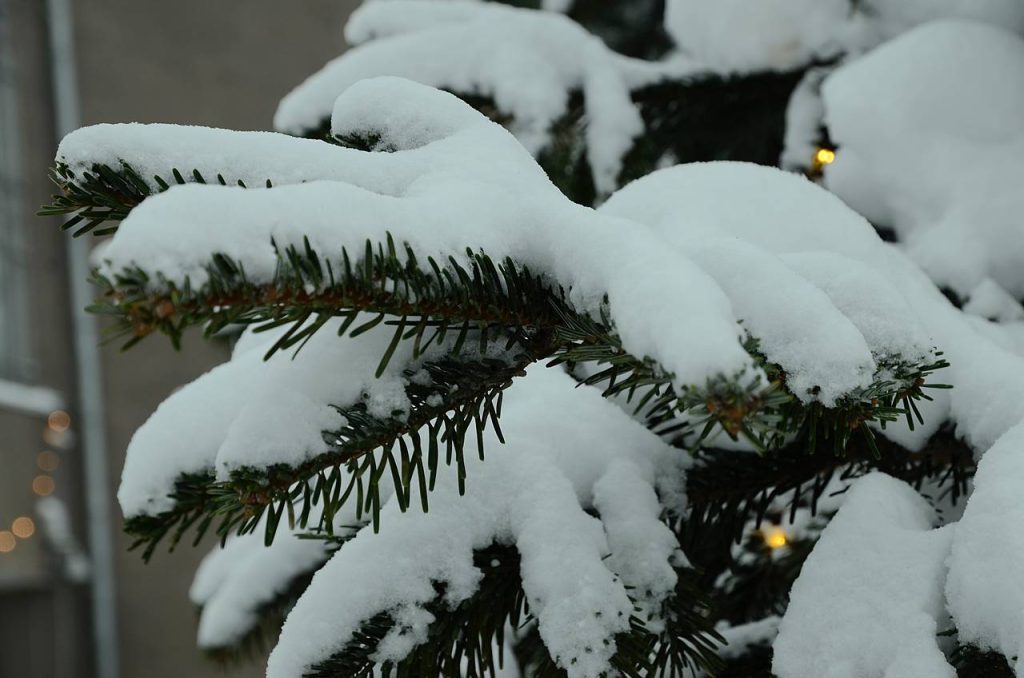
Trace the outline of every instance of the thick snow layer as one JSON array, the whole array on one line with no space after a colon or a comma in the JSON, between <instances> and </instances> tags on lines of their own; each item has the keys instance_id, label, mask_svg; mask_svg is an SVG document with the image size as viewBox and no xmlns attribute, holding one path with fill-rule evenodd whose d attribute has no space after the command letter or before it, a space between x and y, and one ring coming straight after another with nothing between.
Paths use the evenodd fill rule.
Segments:
<instances>
[{"instance_id":1,"label":"thick snow layer","mask_svg":"<svg viewBox=\"0 0 1024 678\"><path fill-rule=\"evenodd\" d=\"M864 47L876 45L918 25L945 18L973 19L1020 33L1024 31L1024 4L1017 0L860 0L857 13L852 17L849 40Z\"/></svg>"},{"instance_id":2,"label":"thick snow layer","mask_svg":"<svg viewBox=\"0 0 1024 678\"><path fill-rule=\"evenodd\" d=\"M451 95L398 79L384 78L362 82L348 89L335 106L334 129L340 133L373 131L392 146L393 152L377 154L333 148L354 173L363 165L376 167L383 175L363 177L367 188L339 181L318 181L263 190L194 185L177 187L145 201L126 219L106 253L108 272L136 265L175 282L202 286L212 252L221 252L242 262L254 282L272 280L278 259L270 241L301 246L305 236L320 253L360 252L365 238L382 241L388 233L412 246L419 258L458 256L468 247L481 248L496 258L507 256L559 280L580 310L595 312L606 295L619 334L633 354L651 356L676 375L679 385L702 384L706 378L750 367L739 341L738 319L784 361L788 329L767 315L755 321L757 287L742 285L738 273L722 263L694 261L715 240L734 238L781 258L786 278L808 293L796 298L818 310L830 303L853 324L874 356L918 357L934 345L946 351L954 367L940 377L954 384L951 414L961 433L983 450L1024 415L1024 364L981 337L906 258L879 240L870 226L833 196L801 178L770 169L734 163L699 164L660 171L619 191L598 213L565 200L511 135ZM792 356L791 370L819 386L824 403L865 377L861 363L827 339L838 332L857 343L848 326L822 328L808 315L801 340L815 352ZM829 270L800 270L786 256L827 252L859 263ZM932 420L913 434L917 445L943 420L948 401L938 397ZM760 269L770 257L757 254L756 275L780 279ZM873 274L890 288L887 295L868 281ZM663 313L662 299L672 299L673 314ZM848 371L820 369L828 364L849 366ZM772 287L759 282L767 301ZM789 313L781 298L775 306ZM742 305L752 319L736 311Z\"/></svg>"},{"instance_id":3,"label":"thick snow layer","mask_svg":"<svg viewBox=\"0 0 1024 678\"><path fill-rule=\"evenodd\" d=\"M419 257L461 255L466 246L481 248L494 257L507 256L558 279L580 310L596 311L606 293L617 329L629 351L655 358L684 385L701 383L711 375L733 373L750 364L739 342L738 319L749 323L748 330L784 354L787 329L766 316L757 328L736 309L756 306L732 270L700 266L692 256L715 239L734 238L781 258L785 266L827 295L808 290L816 309L829 302L853 324L874 356L918 357L934 345L944 350L954 366L940 378L954 384L952 417L968 440L983 450L1024 415L1024 364L981 337L906 258L879 240L870 225L836 198L804 179L766 168L726 163L699 164L660 171L618 192L598 213L569 202L554 188L515 138L452 96L405 81L383 78L353 85L336 103L334 125L338 133L373 131L393 146L392 153L367 153L338 148L340 162L378 167L384 175L379 192L340 181L318 181L257 191L213 186L179 186L144 202L125 221L105 254L110 272L137 264L176 283L204 284L210 254L219 251L242 261L254 282L271 280L278 260L271 243L301 245L305 236L320 253L361 250L365 238L383 240L387 233L411 245ZM824 402L864 376L855 362L851 372L821 370L809 354L792 366L795 372L828 373L820 385ZM824 340L839 329L821 328L809 316L801 326L822 363L849 364L850 356ZM789 255L829 253L860 263L827 270L787 262ZM943 420L948 399L938 397L933 420L913 434L918 445ZM663 313L661 299L673 299L673 314ZM368 174L362 181L373 190L378 178ZM869 281L875 275L891 292Z\"/></svg>"},{"instance_id":4,"label":"thick snow layer","mask_svg":"<svg viewBox=\"0 0 1024 678\"><path fill-rule=\"evenodd\" d=\"M628 350L653 358L686 385L751 366L739 342L740 327L752 333L797 383L814 384L825 403L864 380L883 357L921 358L938 346L954 366L934 377L957 387L928 406L926 425L913 433L892 425L885 433L915 450L947 417L980 453L1024 418L1024 359L988 340L978 318L957 311L903 251L882 242L868 223L834 196L808 181L773 169L735 163L698 164L663 170L620 190L598 212L573 204L561 196L514 137L450 95L400 79L382 78L354 84L336 103L333 127L337 133L374 133L392 152L373 154L321 145L337 153L339 173L371 168L356 185L338 177L260 190L197 185L174 187L133 210L104 254L108 274L139 264L154 279L202 286L213 252L239 259L253 283L272 281L278 259L270 243L301 245L304 237L325 257L360 251L365 239L406 241L419 258L461 256L467 246L515 260L560 282L577 308L596 313L605 299ZM556 371L533 370L509 391L502 423L509 446L490 441L487 463L470 462L467 496L459 500L454 475L441 472L429 517L385 505L381 534L363 531L323 568L291 616L271 664L271 676L292 676L339 648L365 618L389 610L411 630L387 637L380 658L400 658L425 632L430 617L416 606L434 597L433 580L447 583L450 603L472 594L479 580L470 553L495 541L517 544L522 554L524 584L546 645L578 676L598 675L632 605L627 590L649 611L674 583L673 564L683 558L657 516L680 492L657 482L680 475L662 461L671 451L614 405ZM180 473L299 462L326 449L321 432L342 422L330 405L352 404L368 392L378 412L402 411L399 375L371 376L391 332L373 331L357 339L339 339L327 327L297 354L261 361L271 335L244 334L231 361L169 398L132 441L120 496L128 516L170 509L167 493ZM850 666L815 667L810 637L853 663L862 659L880 676L949 675L934 645L933 604L949 530L929 532L930 515L908 488L877 476L861 482L809 561L781 635L780 676L858 676ZM1005 649L1020 633L1012 596L985 621L963 610L993 594L982 586L1005 589L1016 552L995 547L1017 514L999 512L1018 483L1015 456L1005 451L1016 433L982 459L978 488L960 526L978 525L982 533L954 549L949 596L968 636ZM895 631L868 636L827 631L821 595L853 600L836 619L854 629L860 614L891 613ZM242 626L250 597L243 591L228 597L218 632ZM157 148L162 128L133 128ZM118 128L105 128L111 144L94 143L94 153L117 145ZM915 577L889 570L908 561ZM257 568L281 580L275 562ZM210 134L206 152L217 154L217 134ZM409 359L399 352L390 364L397 370Z\"/></svg>"},{"instance_id":5,"label":"thick snow layer","mask_svg":"<svg viewBox=\"0 0 1024 678\"><path fill-rule=\"evenodd\" d=\"M396 193L411 180L398 167L390 167L379 157L338 148L317 140L299 139L280 133L233 131L194 126L127 123L89 126L70 133L60 142L55 159L57 163L65 163L78 175L91 169L94 164L104 164L116 170L124 160L134 168L153 191L161 188L153 176L159 176L168 184L175 184L173 170L177 169L185 181L194 182L193 170L197 170L207 183L218 183L218 173L229 186L240 181L250 188L264 188L268 180L275 186L327 179L372 186L379 192ZM405 167L414 170L411 163Z\"/></svg>"},{"instance_id":6,"label":"thick snow layer","mask_svg":"<svg viewBox=\"0 0 1024 678\"><path fill-rule=\"evenodd\" d=\"M953 678L956 674L935 642L945 616L942 584L953 531L949 527L933 531L934 515L928 503L908 486L888 476L873 474L856 482L843 506L823 532L792 589L790 603L774 643L773 671L781 678Z\"/></svg>"},{"instance_id":7,"label":"thick snow layer","mask_svg":"<svg viewBox=\"0 0 1024 678\"><path fill-rule=\"evenodd\" d=\"M964 312L998 322L1015 322L1024 320L1024 308L1021 303L990 278L986 278L972 290L968 299L963 308Z\"/></svg>"},{"instance_id":8,"label":"thick snow layer","mask_svg":"<svg viewBox=\"0 0 1024 678\"><path fill-rule=\"evenodd\" d=\"M1021 581L1021 568L1024 561L1024 533L1020 530L1024 516L1024 505L1021 501L1021 489L1024 484L1024 422L1005 434L981 459L974 481L974 490L956 530L949 562L949 576L946 587L947 602L961 641L997 651L1010 659L1018 676L1024 672L1024 586Z\"/></svg>"},{"instance_id":9,"label":"thick snow layer","mask_svg":"<svg viewBox=\"0 0 1024 678\"><path fill-rule=\"evenodd\" d=\"M718 71L782 70L803 65L816 57L828 56L838 51L835 41L836 27L843 23L850 11L850 0L687 0L667 0L665 16L665 28L675 41L678 47Z\"/></svg>"},{"instance_id":10,"label":"thick snow layer","mask_svg":"<svg viewBox=\"0 0 1024 678\"><path fill-rule=\"evenodd\" d=\"M857 326L876 354L905 353L912 348L938 347L953 366L935 376L935 381L956 386L951 393L932 390L926 425L911 432L901 423L886 427L886 435L913 448L921 446L949 413L958 430L977 450L984 450L1024 416L1024 360L981 335L967 317L952 307L921 270L896 248L882 242L868 223L831 194L803 178L762 167L733 163L690 164L658 171L621 189L600 209L601 213L640 221L682 248L694 237L734 237L780 256L786 262L795 262L793 255L806 254L805 258L836 256L858 262L860 266L844 267L838 262L832 272L804 264L792 263L807 278L819 283L836 305ZM823 276L862 285L863 295L842 293ZM889 290L881 295L882 287L866 282L872 275ZM891 323L882 320L889 314L899 312L898 321Z\"/></svg>"},{"instance_id":11,"label":"thick snow layer","mask_svg":"<svg viewBox=\"0 0 1024 678\"><path fill-rule=\"evenodd\" d=\"M844 0L667 0L664 26L679 49L716 72L740 72L796 68L841 54L858 54L921 24L945 18L973 19L1018 32L1024 32L1024 5L1017 0L860 0L855 3Z\"/></svg>"},{"instance_id":12,"label":"thick snow layer","mask_svg":"<svg viewBox=\"0 0 1024 678\"><path fill-rule=\"evenodd\" d=\"M1024 170L1024 81L1006 75L1024 72L1024 40L1010 32L983 24L960 20L935 22L909 32L837 70L825 82L823 90L828 130L839 147L835 162L826 168L826 185L867 218L895 229L906 252L938 283L966 296L989 276L1016 297L1024 296L1024 225L1019 218L1024 202L1017 185Z\"/></svg>"},{"instance_id":13,"label":"thick snow layer","mask_svg":"<svg viewBox=\"0 0 1024 678\"><path fill-rule=\"evenodd\" d=\"M358 80L384 75L399 76L466 95L491 96L499 110L513 117L510 128L527 148L536 153L548 143L550 127L566 112L571 91L582 90L586 106L588 155L597 189L606 194L614 190L624 154L644 128L638 110L634 107L620 60L597 38L563 15L469 1L395 0L365 4L353 13L346 28L347 41L357 46L331 62L283 99L275 117L275 128L294 134L318 128L329 114L335 98Z\"/></svg>"},{"instance_id":14,"label":"thick snow layer","mask_svg":"<svg viewBox=\"0 0 1024 678\"><path fill-rule=\"evenodd\" d=\"M605 530L611 555L606 563L632 589L634 598L642 605L648 603L651 607L647 611L651 616L657 612L657 605L671 593L676 583L676 575L672 567L671 557L679 549L676 537L661 519L662 508L651 481L650 470L639 467L634 460L617 460L610 463L606 471L594 486L593 504L600 514Z\"/></svg>"},{"instance_id":15,"label":"thick snow layer","mask_svg":"<svg viewBox=\"0 0 1024 678\"><path fill-rule=\"evenodd\" d=\"M189 594L192 602L202 608L198 631L198 645L202 648L215 649L234 645L259 623L261 607L270 603L286 592L294 580L311 572L328 559L329 551L325 541L301 538L290 530L281 529L270 546L264 546L264 526L261 522L254 533L233 537L223 547L217 546L204 558L197 571ZM313 524L320 518L314 515Z\"/></svg>"},{"instance_id":16,"label":"thick snow layer","mask_svg":"<svg viewBox=\"0 0 1024 678\"><path fill-rule=\"evenodd\" d=\"M335 330L341 321L333 320L311 338L300 352L280 351L264 362L263 350L284 330L258 335L263 343L238 352L231 361L217 367L170 396L136 432L129 445L118 496L125 516L152 515L174 507L169 495L179 475L215 470L219 478L226 479L232 470L244 467L262 467L276 463L297 464L329 450L322 432L342 428L345 419L333 408L353 405L364 399L371 403L380 397L383 411L408 410L403 391L399 400L394 399L395 387L401 385L401 370L408 365L412 346L400 345L381 379L374 379L375 369L389 342L388 332L369 332L354 338L338 339Z\"/></svg>"},{"instance_id":17,"label":"thick snow layer","mask_svg":"<svg viewBox=\"0 0 1024 678\"><path fill-rule=\"evenodd\" d=\"M683 165L656 172L621 189L598 211L646 223L704 268L725 290L746 330L759 339L766 357L784 366L793 392L810 400L812 389L821 401L832 405L838 396L869 384L876 367L871 355L881 358L899 354L911 359L926 355L931 340L909 304L878 280L878 273L864 264L881 245L870 226L832 196L801 177L738 162ZM849 252L855 259L834 252Z\"/></svg>"},{"instance_id":18,"label":"thick snow layer","mask_svg":"<svg viewBox=\"0 0 1024 678\"><path fill-rule=\"evenodd\" d=\"M466 246L484 250L497 260L507 255L534 270L546 272L571 291L570 298L582 311L597 311L605 296L620 336L631 352L655 358L684 385L702 385L708 377L748 369L750 362L739 341L740 333L726 295L705 272L677 252L665 249L661 238L637 224L599 215L564 198L511 135L451 95L407 81L385 78L359 82L340 97L335 110L336 131L364 130L371 119L379 119L373 130L393 142L414 140L414 148L375 155L402 173L416 172L399 198L340 182L321 181L257 191L217 186L181 185L143 202L122 224L106 254L108 272L135 265L179 284L189 279L194 288L204 284L211 253L220 252L243 263L248 277L256 283L272 280L278 261L272 244L302 246L304 237L339 270L341 247L359 253L366 239L383 242L389 232L398 242L408 242L422 262L429 256L463 258ZM414 116L420 121L416 136L401 131ZM663 298L673 299L674 314L660 313Z\"/></svg>"},{"instance_id":19,"label":"thick snow layer","mask_svg":"<svg viewBox=\"0 0 1024 678\"><path fill-rule=\"evenodd\" d=\"M656 477L678 453L591 389L577 389L574 381L560 370L537 366L506 398L501 421L507 446L489 437L487 461L467 458L469 480L465 496L459 497L454 474L439 474L429 513L400 513L394 501L383 506L380 534L365 528L322 568L288 617L268 666L268 678L290 678L345 646L362 621L387 610L406 622L406 632L390 634L378 653L378 659L399 659L424 637L431 616L412 611L435 597L433 582L445 583L447 603L454 605L475 592L481 575L472 564L472 551L497 541L514 544L520 552L523 587L547 648L571 677L596 677L608 669L607 661L615 650L614 635L627 629L632 607L626 586L644 585L662 597L675 583L675 572L666 565L679 548L657 519L659 508L653 496ZM635 540L623 531L630 526L651 537L638 554L632 554ZM603 513L600 521L583 511L592 505Z\"/></svg>"}]
</instances>

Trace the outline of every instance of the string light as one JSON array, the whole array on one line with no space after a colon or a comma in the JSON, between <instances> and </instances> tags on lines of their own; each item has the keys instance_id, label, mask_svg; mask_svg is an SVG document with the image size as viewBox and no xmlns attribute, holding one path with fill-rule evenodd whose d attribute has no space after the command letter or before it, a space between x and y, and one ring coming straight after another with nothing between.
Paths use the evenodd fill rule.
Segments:
<instances>
[{"instance_id":1,"label":"string light","mask_svg":"<svg viewBox=\"0 0 1024 678\"><path fill-rule=\"evenodd\" d=\"M54 493L57 485L50 473L56 472L60 464L60 456L54 450L44 449L36 455L36 465L43 472L32 479L31 487L34 494L41 497L47 497ZM46 425L41 435L46 443L55 447L66 447L70 442L71 417L65 410L54 410L47 415ZM18 539L29 539L35 534L36 526L31 517L19 516L12 521L10 530L0 530L0 554L5 554L15 550Z\"/></svg>"},{"instance_id":2,"label":"string light","mask_svg":"<svg viewBox=\"0 0 1024 678\"><path fill-rule=\"evenodd\" d=\"M762 534L765 544L774 550L787 546L788 542L788 537L785 531L780 526L772 526L762 530Z\"/></svg>"},{"instance_id":3,"label":"string light","mask_svg":"<svg viewBox=\"0 0 1024 678\"><path fill-rule=\"evenodd\" d=\"M834 162L836 157L836 154L834 150L823 147L817 150L814 156L814 164L819 169Z\"/></svg>"},{"instance_id":4,"label":"string light","mask_svg":"<svg viewBox=\"0 0 1024 678\"><path fill-rule=\"evenodd\" d=\"M49 473L56 471L59 465L60 460L58 454L50 450L43 450L37 456L37 465L40 470Z\"/></svg>"},{"instance_id":5,"label":"string light","mask_svg":"<svg viewBox=\"0 0 1024 678\"><path fill-rule=\"evenodd\" d=\"M10 531L4 530L0 532L0 553L9 553L15 549L17 541L14 535Z\"/></svg>"},{"instance_id":6,"label":"string light","mask_svg":"<svg viewBox=\"0 0 1024 678\"><path fill-rule=\"evenodd\" d=\"M15 519L12 524L11 530L17 538L28 539L34 534L35 530L34 522L31 518L24 516Z\"/></svg>"},{"instance_id":7,"label":"string light","mask_svg":"<svg viewBox=\"0 0 1024 678\"><path fill-rule=\"evenodd\" d=\"M71 421L70 415L66 411L60 410L55 410L48 415L47 422L47 426L53 431L59 433L63 433L70 427Z\"/></svg>"},{"instance_id":8,"label":"string light","mask_svg":"<svg viewBox=\"0 0 1024 678\"><path fill-rule=\"evenodd\" d=\"M35 494L43 497L51 495L55 488L55 484L53 478L47 475L38 475L33 480L32 485L32 489Z\"/></svg>"}]
</instances>

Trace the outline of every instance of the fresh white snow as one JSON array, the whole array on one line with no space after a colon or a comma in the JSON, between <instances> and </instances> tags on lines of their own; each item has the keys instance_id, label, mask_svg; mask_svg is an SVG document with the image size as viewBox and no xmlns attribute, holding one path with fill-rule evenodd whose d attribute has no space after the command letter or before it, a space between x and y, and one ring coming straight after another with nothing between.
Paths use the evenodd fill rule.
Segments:
<instances>
[{"instance_id":1,"label":"fresh white snow","mask_svg":"<svg viewBox=\"0 0 1024 678\"><path fill-rule=\"evenodd\" d=\"M441 473L430 499L430 513L400 512L394 501L383 506L381 532L365 528L321 569L288 618L268 666L268 678L291 677L343 647L362 621L382 611L396 610L407 631L390 634L378 653L380 659L401 659L424 634L431 615L413 609L435 598L433 582L445 583L448 604L456 604L475 592L481 575L472 564L472 551L497 542L514 544L520 552L523 586L545 644L571 678L600 676L615 650L614 635L627 629L632 608L626 585L647 586L654 605L674 586L675 572L665 565L679 547L657 518L658 506L652 499L658 473L677 453L595 391L576 388L575 381L559 370L536 366L506 398L501 423L508 445L502 446L489 434L486 462L467 455L469 481L465 496L459 496L454 474ZM631 558L635 535L624 534L629 524L649 536L638 559ZM582 509L596 505L609 512L608 523L591 517ZM339 586L337 582L358 582L358 586ZM613 486L615 475L627 482Z\"/></svg>"},{"instance_id":2,"label":"fresh white snow","mask_svg":"<svg viewBox=\"0 0 1024 678\"><path fill-rule=\"evenodd\" d=\"M1024 225L1018 217L1024 208L1024 198L1016 187L1024 170L1024 81L1006 75L1024 72L1024 39L1003 29L965 20L933 22L911 31L836 70L824 83L825 120L839 149L834 163L826 167L826 186L875 223L895 229L907 253L939 284L966 296L984 280L990 278L1017 297L1024 295L1024 250L1018 245L1024 238Z\"/></svg>"},{"instance_id":3,"label":"fresh white snow","mask_svg":"<svg viewBox=\"0 0 1024 678\"><path fill-rule=\"evenodd\" d=\"M252 187L176 186L136 207L100 257L108 275L138 265L162 284L204 286L213 253L237 259L253 282L273 281L279 247L309 243L332 263L390 235L425 258L464 260L466 246L515 260L563 285L578 310L597 315L605 303L626 348L674 373L679 388L754 369L740 342L748 332L802 400L830 405L872 382L888 359L924 360L939 348L953 365L933 378L956 386L921 404L925 425L890 424L883 434L916 451L947 421L978 453L975 487L960 522L935 529L936 514L913 488L879 473L857 481L803 568L786 615L726 629L726 654L776 638L774 671L782 678L938 678L955 675L936 640L935 631L955 624L962 641L1024 657L1024 590L1016 584L1024 553L1019 496L1024 483L1024 309L1020 176L1024 173L1024 85L1006 74L1024 71L1024 8L1014 0L867 0L851 15L846 0L767 0L754 8L737 0L669 0L665 24L683 55L650 65L619 57L563 15L568 2L544 2L545 13L464 0L379 0L364 4L345 29L353 48L282 101L275 124L284 131L309 131L330 116L332 134L377 139L380 152L370 153L282 135L166 125L104 125L81 129L63 140L56 158L81 174L95 164L131 163L154 190L173 170ZM455 474L440 471L429 514L401 512L384 479L381 533L364 528L321 568L288 619L267 670L270 678L290 678L343 647L364 620L386 610L400 623L377 650L379 660L399 660L425 638L436 581L446 585L446 603L455 605L478 590L472 552L496 541L518 547L523 584L545 644L572 678L602 675L635 604L653 623L686 558L660 514L686 511L681 479L688 461L592 389L579 389L563 371L537 366L509 390L502 419L507 446L488 435L486 463L468 456L467 492L459 497ZM244 334L230 360L169 397L130 442L119 497L126 516L151 515L174 507L168 495L181 474L300 463L328 450L323 433L345 424L336 408L364 401L378 418L407 413L402 370L410 365L411 349L402 343L381 380L372 374L392 335L386 330L338 339L334 320L298 352L262 357L277 333ZM809 74L790 104L784 165L800 167L813 150L819 122L825 121L839 149L822 188L796 175L740 163L695 164L658 171L613 194L623 155L643 129L629 90L671 74L790 68L841 52L849 56L817 89L825 71ZM325 546L283 530L268 549L259 530L211 553L198 572L191 596L202 607L199 644L212 648L235 642L253 625L258 607L326 559ZM576 90L585 96L588 155L597 188L611 198L596 211L565 200L533 161ZM512 120L509 132L436 87L490 97ZM900 245L883 244L865 217L897 231ZM968 299L964 314L952 307L934 282Z\"/></svg>"},{"instance_id":4,"label":"fresh white snow","mask_svg":"<svg viewBox=\"0 0 1024 678\"><path fill-rule=\"evenodd\" d=\"M850 491L843 506L822 533L791 592L790 602L774 644L773 672L782 678L954 678L956 674L935 642L944 616L942 583L953 528L931 530L935 520L931 506L908 485L879 473L860 478Z\"/></svg>"}]
</instances>

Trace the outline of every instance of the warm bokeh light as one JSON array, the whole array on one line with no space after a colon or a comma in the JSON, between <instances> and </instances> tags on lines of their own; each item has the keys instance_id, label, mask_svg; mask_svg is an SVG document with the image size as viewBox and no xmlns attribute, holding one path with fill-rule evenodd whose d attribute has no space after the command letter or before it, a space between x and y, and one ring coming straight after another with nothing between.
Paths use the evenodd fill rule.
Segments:
<instances>
[{"instance_id":1,"label":"warm bokeh light","mask_svg":"<svg viewBox=\"0 0 1024 678\"><path fill-rule=\"evenodd\" d=\"M34 521L31 518L24 516L15 519L12 524L11 530L18 538L27 539L31 537L35 531Z\"/></svg>"},{"instance_id":2,"label":"warm bokeh light","mask_svg":"<svg viewBox=\"0 0 1024 678\"><path fill-rule=\"evenodd\" d=\"M52 472L58 469L60 461L59 455L55 452L48 450L44 450L37 455L37 465L41 471Z\"/></svg>"},{"instance_id":3,"label":"warm bokeh light","mask_svg":"<svg viewBox=\"0 0 1024 678\"><path fill-rule=\"evenodd\" d=\"M4 530L0 532L0 553L7 553L13 551L16 545L16 538L10 531Z\"/></svg>"},{"instance_id":4,"label":"warm bokeh light","mask_svg":"<svg viewBox=\"0 0 1024 678\"><path fill-rule=\"evenodd\" d=\"M66 431L70 427L71 421L70 415L66 412L62 410L55 410L48 415L47 424L50 429L58 433Z\"/></svg>"},{"instance_id":5,"label":"warm bokeh light","mask_svg":"<svg viewBox=\"0 0 1024 678\"><path fill-rule=\"evenodd\" d=\"M786 546L788 542L788 538L785 532L781 527L773 526L763 530L763 537L766 544L773 549L778 549Z\"/></svg>"},{"instance_id":6,"label":"warm bokeh light","mask_svg":"<svg viewBox=\"0 0 1024 678\"><path fill-rule=\"evenodd\" d=\"M38 475L33 480L32 485L32 489L35 494L39 496L48 496L53 493L55 486L53 478L47 475Z\"/></svg>"},{"instance_id":7,"label":"warm bokeh light","mask_svg":"<svg viewBox=\"0 0 1024 678\"><path fill-rule=\"evenodd\" d=\"M819 148L815 155L815 162L820 166L828 165L834 162L836 155L835 151L827 148Z\"/></svg>"}]
</instances>

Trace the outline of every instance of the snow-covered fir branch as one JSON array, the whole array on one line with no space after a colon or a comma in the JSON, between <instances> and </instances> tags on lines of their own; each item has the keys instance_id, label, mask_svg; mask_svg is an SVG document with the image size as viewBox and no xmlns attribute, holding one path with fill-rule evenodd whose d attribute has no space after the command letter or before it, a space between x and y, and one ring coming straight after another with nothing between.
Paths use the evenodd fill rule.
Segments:
<instances>
[{"instance_id":1,"label":"snow-covered fir branch","mask_svg":"<svg viewBox=\"0 0 1024 678\"><path fill-rule=\"evenodd\" d=\"M265 635L274 643L267 676L597 676L714 675L845 678L955 676L983 660L1018 673L1024 634L1024 595L1019 591L1024 371L1019 178L1024 61L1024 7L1012 0L977 3L872 0L668 1L663 19L621 29L666 40L667 49L616 53L587 23L614 10L582 0L529 9L467 0L373 0L354 13L345 31L352 47L283 99L271 133L131 124L87 127L68 135L58 149L53 177L62 191L45 212L72 215L71 230L113 235L95 275L103 295L95 310L111 315L130 343L161 332L177 343L187 327L244 327L230 360L169 397L131 440L119 496L130 529L149 558L159 543L214 529L225 542L204 561L190 595L201 610L199 645L226 655ZM760 165L780 163L809 177Z\"/></svg>"}]
</instances>

